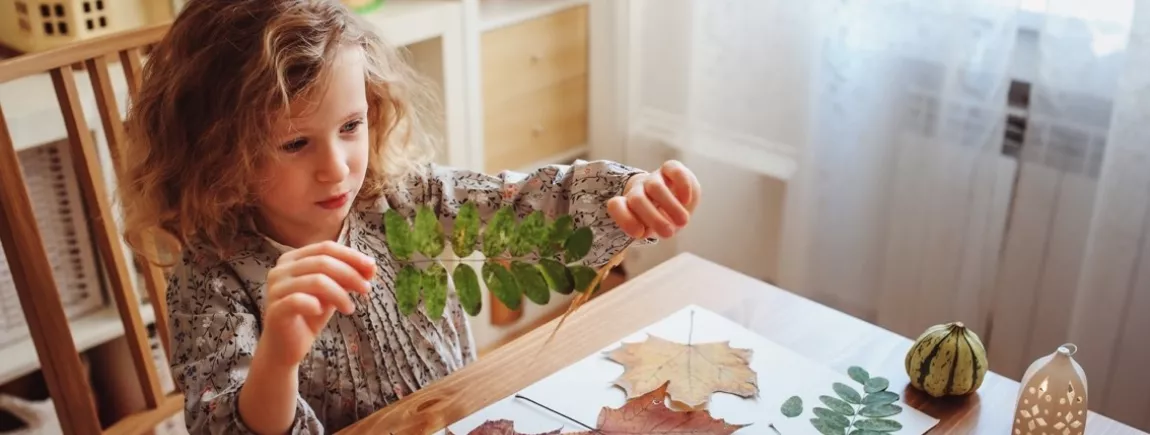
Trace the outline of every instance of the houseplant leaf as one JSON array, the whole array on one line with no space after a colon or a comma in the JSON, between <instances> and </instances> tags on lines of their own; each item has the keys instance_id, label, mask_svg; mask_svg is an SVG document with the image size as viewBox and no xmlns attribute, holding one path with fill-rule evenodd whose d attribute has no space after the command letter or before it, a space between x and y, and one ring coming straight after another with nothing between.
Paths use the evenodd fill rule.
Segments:
<instances>
[{"instance_id":1,"label":"houseplant leaf","mask_svg":"<svg viewBox=\"0 0 1150 435\"><path fill-rule=\"evenodd\" d=\"M522 292L512 273L505 266L493 261L489 260L484 262L481 271L483 275L483 279L491 293L509 309L513 311L520 309L522 297Z\"/></svg>"},{"instance_id":2,"label":"houseplant leaf","mask_svg":"<svg viewBox=\"0 0 1150 435\"><path fill-rule=\"evenodd\" d=\"M569 294L573 291L574 287L571 276L568 271L567 267L555 260L548 258L541 258L537 266L542 273L550 289L564 295Z\"/></svg>"},{"instance_id":3,"label":"houseplant leaf","mask_svg":"<svg viewBox=\"0 0 1150 435\"><path fill-rule=\"evenodd\" d=\"M474 268L467 264L461 263L456 266L452 274L453 281L461 306L468 315L475 316L480 313L482 305L482 296L478 278Z\"/></svg>"},{"instance_id":4,"label":"houseplant leaf","mask_svg":"<svg viewBox=\"0 0 1150 435\"><path fill-rule=\"evenodd\" d=\"M430 319L435 320L441 319L445 308L447 296L447 271L443 265L437 262L432 264L423 271L423 296L426 313Z\"/></svg>"},{"instance_id":5,"label":"houseplant leaf","mask_svg":"<svg viewBox=\"0 0 1150 435\"><path fill-rule=\"evenodd\" d=\"M835 426L830 422L826 420L818 418L814 418L810 420L813 426L823 435L844 435L844 428Z\"/></svg>"},{"instance_id":6,"label":"houseplant leaf","mask_svg":"<svg viewBox=\"0 0 1150 435\"><path fill-rule=\"evenodd\" d=\"M397 260L409 260L412 254L415 250L415 247L410 228L406 218L393 209L387 209L384 214L385 237L389 248Z\"/></svg>"},{"instance_id":7,"label":"houseplant leaf","mask_svg":"<svg viewBox=\"0 0 1150 435\"><path fill-rule=\"evenodd\" d=\"M429 207L424 204L418 207L414 225L414 243L417 251L429 258L433 258L439 256L443 251L445 246L444 231L436 213Z\"/></svg>"},{"instance_id":8,"label":"houseplant leaf","mask_svg":"<svg viewBox=\"0 0 1150 435\"><path fill-rule=\"evenodd\" d=\"M406 316L415 311L419 301L419 295L422 282L422 274L420 270L411 265L406 265L398 272L396 280L396 295L398 308L401 314Z\"/></svg>"},{"instance_id":9,"label":"houseplant leaf","mask_svg":"<svg viewBox=\"0 0 1150 435\"><path fill-rule=\"evenodd\" d=\"M539 305L544 305L548 303L550 298L550 292L547 284L544 278L538 269L532 265L522 261L516 260L511 263L511 271L517 281L520 288L529 300Z\"/></svg>"},{"instance_id":10,"label":"houseplant leaf","mask_svg":"<svg viewBox=\"0 0 1150 435\"><path fill-rule=\"evenodd\" d=\"M514 210L509 206L499 209L494 215L483 230L483 255L489 258L498 257L505 253L511 241L515 228L515 217Z\"/></svg>"},{"instance_id":11,"label":"houseplant leaf","mask_svg":"<svg viewBox=\"0 0 1150 435\"><path fill-rule=\"evenodd\" d=\"M831 425L841 430L847 428L851 423L850 419L843 415L826 408L816 407L812 410L816 417L824 420Z\"/></svg>"},{"instance_id":12,"label":"houseplant leaf","mask_svg":"<svg viewBox=\"0 0 1150 435\"><path fill-rule=\"evenodd\" d=\"M854 422L854 427L859 429L880 432L894 432L902 429L902 424L894 420L878 418L880 419L865 419Z\"/></svg>"},{"instance_id":13,"label":"houseplant leaf","mask_svg":"<svg viewBox=\"0 0 1150 435\"><path fill-rule=\"evenodd\" d=\"M464 258L469 256L474 252L476 243L480 233L480 220L477 206L471 202L463 204L460 208L455 219L452 231L452 248L454 253L460 258Z\"/></svg>"}]
</instances>

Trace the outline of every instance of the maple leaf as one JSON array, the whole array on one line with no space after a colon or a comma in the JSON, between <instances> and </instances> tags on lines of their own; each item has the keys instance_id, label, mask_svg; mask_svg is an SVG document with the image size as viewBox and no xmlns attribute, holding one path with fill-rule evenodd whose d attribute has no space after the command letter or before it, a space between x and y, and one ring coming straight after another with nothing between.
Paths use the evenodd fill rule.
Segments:
<instances>
[{"instance_id":1,"label":"maple leaf","mask_svg":"<svg viewBox=\"0 0 1150 435\"><path fill-rule=\"evenodd\" d=\"M528 435L519 432L514 429L514 423L509 420L488 420L468 433L468 435ZM560 435L560 430L556 430L536 435ZM450 429L446 429L446 435L455 435Z\"/></svg>"},{"instance_id":2,"label":"maple leaf","mask_svg":"<svg viewBox=\"0 0 1150 435\"><path fill-rule=\"evenodd\" d=\"M614 382L626 391L628 400L658 388L662 383L670 382L669 393L672 400L691 408L698 408L708 402L710 396L716 392L725 392L746 398L758 394L757 375L748 365L752 350L731 348L728 342L717 342L698 344L683 344L670 341L650 335L646 341L637 343L624 343L617 349L608 353L610 359L623 365L626 371Z\"/></svg>"},{"instance_id":3,"label":"maple leaf","mask_svg":"<svg viewBox=\"0 0 1150 435\"><path fill-rule=\"evenodd\" d=\"M601 410L598 420L597 430L573 433L568 435L625 435L646 434L655 435L664 434L687 435L729 435L749 424L736 425L728 423L721 419L714 419L707 410L677 412L667 407L664 402L668 388L668 382L664 382L661 386L648 393L626 402L623 407L616 409L605 407Z\"/></svg>"}]
</instances>

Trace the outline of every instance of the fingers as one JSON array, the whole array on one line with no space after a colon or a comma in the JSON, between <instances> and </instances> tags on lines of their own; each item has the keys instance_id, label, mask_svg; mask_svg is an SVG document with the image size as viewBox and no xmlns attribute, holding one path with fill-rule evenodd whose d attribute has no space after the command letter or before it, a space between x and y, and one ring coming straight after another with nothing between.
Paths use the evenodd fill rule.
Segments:
<instances>
[{"instance_id":1,"label":"fingers","mask_svg":"<svg viewBox=\"0 0 1150 435\"><path fill-rule=\"evenodd\" d=\"M367 293L371 290L370 278L364 278L357 270L347 263L328 255L314 255L289 263L283 270L291 277L298 277L313 274L324 274L330 277L345 289L362 293Z\"/></svg>"},{"instance_id":2,"label":"fingers","mask_svg":"<svg viewBox=\"0 0 1150 435\"><path fill-rule=\"evenodd\" d=\"M672 193L670 188L664 182L663 177L651 177L644 182L644 190L647 196L656 207L662 211L665 215L675 226L680 227L687 225L690 214L681 202Z\"/></svg>"},{"instance_id":3,"label":"fingers","mask_svg":"<svg viewBox=\"0 0 1150 435\"><path fill-rule=\"evenodd\" d=\"M618 196L608 201L607 206L607 210L609 215L617 224L624 233L633 238L643 238L647 237L648 230L628 208L626 201L626 197Z\"/></svg>"},{"instance_id":4,"label":"fingers","mask_svg":"<svg viewBox=\"0 0 1150 435\"><path fill-rule=\"evenodd\" d=\"M327 241L310 245L287 252L280 257L279 264L285 264L313 256L324 255L332 257L345 263L352 267L365 279L371 279L374 275L375 261L374 259L351 248L331 241Z\"/></svg>"},{"instance_id":5,"label":"fingers","mask_svg":"<svg viewBox=\"0 0 1150 435\"><path fill-rule=\"evenodd\" d=\"M333 306L341 312L348 315L356 309L349 293L330 276L322 273L314 273L301 276L288 278L284 281L277 284L276 288L269 290L269 298L272 303L291 297L295 294L302 293L313 297L323 304Z\"/></svg>"},{"instance_id":6,"label":"fingers","mask_svg":"<svg viewBox=\"0 0 1150 435\"><path fill-rule=\"evenodd\" d=\"M698 200L698 194L701 190L697 179L692 172L687 169L682 163L674 160L670 160L663 165L659 171L665 184L670 187L675 196L681 204L683 204L688 212L693 212Z\"/></svg>"},{"instance_id":7,"label":"fingers","mask_svg":"<svg viewBox=\"0 0 1150 435\"><path fill-rule=\"evenodd\" d=\"M635 215L644 226L655 231L659 235L664 238L669 238L674 235L675 229L671 223L657 207L652 202L650 198L646 195L645 192L634 192L626 197L626 205L630 212Z\"/></svg>"},{"instance_id":8,"label":"fingers","mask_svg":"<svg viewBox=\"0 0 1150 435\"><path fill-rule=\"evenodd\" d=\"M269 313L273 311L280 315L275 318L284 318L281 314L291 314L310 317L323 315L325 310L321 302L314 296L304 293L293 293L273 303L268 309Z\"/></svg>"}]
</instances>

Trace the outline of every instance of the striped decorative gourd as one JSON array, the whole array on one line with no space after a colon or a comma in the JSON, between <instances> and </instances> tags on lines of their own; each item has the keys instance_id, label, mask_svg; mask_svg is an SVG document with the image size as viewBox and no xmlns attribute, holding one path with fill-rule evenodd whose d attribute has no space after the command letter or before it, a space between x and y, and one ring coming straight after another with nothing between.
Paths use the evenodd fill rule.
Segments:
<instances>
[{"instance_id":1,"label":"striped decorative gourd","mask_svg":"<svg viewBox=\"0 0 1150 435\"><path fill-rule=\"evenodd\" d=\"M906 370L912 386L934 397L965 395L972 393L980 387L988 367L985 349L977 334L965 327L962 322L954 322L930 327L920 335L905 357Z\"/></svg>"}]
</instances>

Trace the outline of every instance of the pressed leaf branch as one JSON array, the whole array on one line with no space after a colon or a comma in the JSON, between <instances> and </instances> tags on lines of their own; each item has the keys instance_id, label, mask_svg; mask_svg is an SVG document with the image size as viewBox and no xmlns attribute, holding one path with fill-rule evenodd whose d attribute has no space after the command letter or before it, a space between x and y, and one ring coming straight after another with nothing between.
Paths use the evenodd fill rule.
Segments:
<instances>
[{"instance_id":1,"label":"pressed leaf branch","mask_svg":"<svg viewBox=\"0 0 1150 435\"><path fill-rule=\"evenodd\" d=\"M887 390L890 381L882 377L872 377L864 368L853 366L848 369L849 377L862 386L862 394L853 386L837 382L833 383L831 388L835 395L820 395L819 400L825 407L818 406L811 409L814 417L809 420L818 433L825 435L871 435L895 432L903 428L900 422L888 418L901 413L902 407L893 403L899 400L899 394ZM786 418L793 418L802 414L802 399L798 396L793 396L782 403L780 411Z\"/></svg>"},{"instance_id":2,"label":"pressed leaf branch","mask_svg":"<svg viewBox=\"0 0 1150 435\"><path fill-rule=\"evenodd\" d=\"M436 213L426 205L418 207L413 220L392 209L386 211L383 219L386 241L400 266L395 285L399 310L404 316L413 313L421 303L431 319L441 319L446 304L448 289L453 287L465 312L472 316L478 315L482 307L481 281L500 303L513 310L519 309L524 298L541 305L550 302L550 291L568 295L577 289L587 297L597 288L605 271L597 271L581 263L592 249L593 233L590 227L575 227L573 217L563 214L550 221L541 211L534 211L518 221L514 208L503 206L484 224L474 203L465 203L459 208L450 235L446 232ZM483 253L483 259L467 259L477 251ZM443 258L451 253L458 258Z\"/></svg>"}]
</instances>

